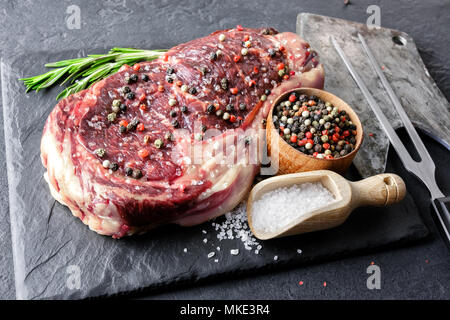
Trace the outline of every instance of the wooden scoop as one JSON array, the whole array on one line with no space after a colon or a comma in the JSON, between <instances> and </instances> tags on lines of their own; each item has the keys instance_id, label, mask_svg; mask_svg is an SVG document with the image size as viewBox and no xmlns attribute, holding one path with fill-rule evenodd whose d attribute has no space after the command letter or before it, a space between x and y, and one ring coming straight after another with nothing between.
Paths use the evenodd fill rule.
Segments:
<instances>
[{"instance_id":1,"label":"wooden scoop","mask_svg":"<svg viewBox=\"0 0 450 320\"><path fill-rule=\"evenodd\" d=\"M332 228L338 226L343 223L354 209L360 206L386 206L401 201L404 197L406 192L406 188L403 180L398 176L394 174L379 174L357 182L352 182L347 180L340 175L332 171L326 170L318 170L314 171L282 175L266 179L254 186L250 193L247 204L247 215L250 228L255 236L262 240L293 235ZM266 232L262 230L254 230L252 220L252 211L253 203L261 198L263 194L278 188L286 187L307 182L317 182L319 181L334 195L335 201L326 206L301 215L286 226L274 232ZM270 211L265 214L271 214Z\"/></svg>"}]
</instances>

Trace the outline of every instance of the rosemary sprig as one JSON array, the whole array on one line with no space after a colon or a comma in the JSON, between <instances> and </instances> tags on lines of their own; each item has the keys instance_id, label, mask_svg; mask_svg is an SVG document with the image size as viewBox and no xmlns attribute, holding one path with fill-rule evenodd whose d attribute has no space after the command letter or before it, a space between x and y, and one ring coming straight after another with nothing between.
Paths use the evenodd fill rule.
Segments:
<instances>
[{"instance_id":1,"label":"rosemary sprig","mask_svg":"<svg viewBox=\"0 0 450 320\"><path fill-rule=\"evenodd\" d=\"M125 64L132 65L138 62L154 60L163 54L166 50L145 50L129 48L113 48L106 54L87 55L87 57L71 59L48 63L44 66L54 69L43 74L31 77L18 79L24 82L27 92L31 90L39 91L52 86L58 82L62 85L69 82L71 84L57 96L57 100L66 97L89 87L94 83L116 72Z\"/></svg>"}]
</instances>

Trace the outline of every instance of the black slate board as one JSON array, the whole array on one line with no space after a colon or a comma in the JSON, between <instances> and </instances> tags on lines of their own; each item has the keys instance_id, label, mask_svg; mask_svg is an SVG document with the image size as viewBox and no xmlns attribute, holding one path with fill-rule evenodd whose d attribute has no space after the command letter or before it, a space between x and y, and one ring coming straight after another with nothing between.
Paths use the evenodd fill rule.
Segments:
<instances>
[{"instance_id":1,"label":"black slate board","mask_svg":"<svg viewBox=\"0 0 450 320\"><path fill-rule=\"evenodd\" d=\"M58 88L47 92L25 94L23 85L16 80L20 77L42 72L41 66L46 62L76 56L84 51L65 51L51 54L47 52L31 53L2 62L2 86L12 233L17 297L30 299L61 298L79 298L117 294L173 285L177 283L195 282L202 279L213 279L220 276L230 276L283 266L296 266L396 244L402 244L424 238L428 233L417 212L417 208L409 195L402 203L388 208L362 208L355 211L346 223L339 228L295 237L265 241L259 255L245 249L239 239L219 242L210 223L190 228L166 226L143 236L117 240L97 235L72 216L67 208L54 201L42 176L44 169L41 164L39 146L43 125L47 116L53 107ZM80 268L80 290L69 289L67 285L71 274L70 265ZM206 256L218 246L222 249L216 253L217 263ZM240 248L239 256L230 256L229 249ZM350 170L348 177L357 178L355 170ZM299 247L304 253L297 254ZM278 261L273 260L275 255L279 257ZM185 254L182 248L189 248ZM205 237L210 241L203 243Z\"/></svg>"}]
</instances>

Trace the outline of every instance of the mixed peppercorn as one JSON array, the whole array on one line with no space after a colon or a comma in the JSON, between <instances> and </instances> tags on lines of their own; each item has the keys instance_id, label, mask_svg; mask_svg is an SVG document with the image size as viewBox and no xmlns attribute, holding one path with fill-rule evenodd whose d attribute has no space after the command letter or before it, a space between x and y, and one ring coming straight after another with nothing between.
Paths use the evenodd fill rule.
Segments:
<instances>
[{"instance_id":1,"label":"mixed peppercorn","mask_svg":"<svg viewBox=\"0 0 450 320\"><path fill-rule=\"evenodd\" d=\"M290 145L305 154L313 156L320 159L332 159L345 156L355 149L357 130L346 111L340 110L329 102L325 102L315 96L300 95L294 91L287 100L281 102L274 108L272 116L273 123L282 138Z\"/></svg>"},{"instance_id":2,"label":"mixed peppercorn","mask_svg":"<svg viewBox=\"0 0 450 320\"><path fill-rule=\"evenodd\" d=\"M146 103L146 95L133 92L130 86L136 83L140 80L145 82L149 81L149 76L144 73L138 74L142 71L139 62L131 67L135 72L124 77L124 86L119 89L120 98L113 100L107 115L107 119L111 124L117 126L118 133L122 135L133 131L142 132L146 130L145 125L138 119L125 119L124 115L132 103L139 100L139 109L144 112L148 110ZM242 102L234 104L221 105L214 103L207 104L205 112L208 116L214 116L229 123L239 123L243 121L243 112L251 108ZM196 96L200 89L192 84L185 84L177 78L177 71L170 66L165 69L164 83L158 83L157 92L165 92L165 85L172 85L178 87L183 92ZM171 131L162 132L163 136L152 141L149 135L143 135L143 148L137 151L137 156L143 160L149 157L149 152L145 146L151 142L156 149L164 148L174 137ZM179 104L176 98L173 96L168 98L170 124L174 129L180 127L179 114L187 114L189 111L187 106ZM242 38L242 47L232 58L235 63L241 63L245 61L245 56L252 56L252 36L245 34ZM229 79L225 77L216 80L215 90L222 90L234 96L239 94L240 89ZM275 69L278 74L277 82L288 79L296 73L278 59L275 63ZM105 159L106 150L102 148L93 151L99 158L105 168L117 171L120 165ZM271 59L283 57L285 50L283 46L267 48L267 56ZM222 63L223 53L220 49L208 53L206 58L210 61ZM126 175L138 179L143 176L142 171L125 166L124 170ZM268 72L269 66L254 66L252 72L253 77L259 73L264 74ZM212 72L208 67L202 66L198 71L205 77L212 77ZM257 87L256 78L246 77L245 83L249 88ZM260 102L265 102L272 91L265 89L259 97ZM201 133L194 133L194 139L203 140L203 133L209 128L202 124ZM227 34L219 34L217 39L219 43L227 40ZM166 53L163 58L164 62L169 62L169 57ZM244 31L243 26L237 26L235 31ZM271 30L265 29L261 34L271 34Z\"/></svg>"}]
</instances>

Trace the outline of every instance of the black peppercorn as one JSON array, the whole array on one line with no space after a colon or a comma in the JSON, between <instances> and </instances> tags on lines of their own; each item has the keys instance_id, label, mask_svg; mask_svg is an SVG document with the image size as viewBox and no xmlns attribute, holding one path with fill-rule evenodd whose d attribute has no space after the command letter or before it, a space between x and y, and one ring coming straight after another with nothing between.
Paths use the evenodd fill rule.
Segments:
<instances>
[{"instance_id":1,"label":"black peppercorn","mask_svg":"<svg viewBox=\"0 0 450 320\"><path fill-rule=\"evenodd\" d=\"M118 163L114 162L110 164L110 169L113 171L117 171L119 167Z\"/></svg>"},{"instance_id":2,"label":"black peppercorn","mask_svg":"<svg viewBox=\"0 0 450 320\"><path fill-rule=\"evenodd\" d=\"M126 98L131 100L134 99L135 95L133 92L129 92L128 94L127 92Z\"/></svg>"},{"instance_id":3,"label":"black peppercorn","mask_svg":"<svg viewBox=\"0 0 450 320\"><path fill-rule=\"evenodd\" d=\"M134 74L130 75L130 80L131 82L135 82L139 79L138 78L137 74Z\"/></svg>"},{"instance_id":4,"label":"black peppercorn","mask_svg":"<svg viewBox=\"0 0 450 320\"><path fill-rule=\"evenodd\" d=\"M275 57L276 53L277 52L273 49L271 47L268 51L269 56L271 57Z\"/></svg>"},{"instance_id":5,"label":"black peppercorn","mask_svg":"<svg viewBox=\"0 0 450 320\"><path fill-rule=\"evenodd\" d=\"M120 106L120 110L123 112L125 112L127 110L127 106L125 104L121 104Z\"/></svg>"},{"instance_id":6,"label":"black peppercorn","mask_svg":"<svg viewBox=\"0 0 450 320\"><path fill-rule=\"evenodd\" d=\"M150 79L149 78L147 74L142 74L141 79L146 82Z\"/></svg>"},{"instance_id":7,"label":"black peppercorn","mask_svg":"<svg viewBox=\"0 0 450 320\"><path fill-rule=\"evenodd\" d=\"M122 90L123 90L124 93L128 93L132 91L131 90L128 86L124 86Z\"/></svg>"},{"instance_id":8,"label":"black peppercorn","mask_svg":"<svg viewBox=\"0 0 450 320\"><path fill-rule=\"evenodd\" d=\"M134 170L133 170L132 174L133 178L138 179L142 177L143 175L141 170L137 169L136 169Z\"/></svg>"},{"instance_id":9,"label":"black peppercorn","mask_svg":"<svg viewBox=\"0 0 450 320\"><path fill-rule=\"evenodd\" d=\"M207 107L207 111L210 115L211 114L216 110L214 105L212 104L211 104Z\"/></svg>"},{"instance_id":10,"label":"black peppercorn","mask_svg":"<svg viewBox=\"0 0 450 320\"><path fill-rule=\"evenodd\" d=\"M133 169L129 167L125 168L125 173L127 176L131 176L133 173Z\"/></svg>"},{"instance_id":11,"label":"black peppercorn","mask_svg":"<svg viewBox=\"0 0 450 320\"><path fill-rule=\"evenodd\" d=\"M195 87L191 87L189 90L189 92L190 94L195 95L197 93L197 89Z\"/></svg>"},{"instance_id":12,"label":"black peppercorn","mask_svg":"<svg viewBox=\"0 0 450 320\"><path fill-rule=\"evenodd\" d=\"M171 110L170 115L172 117L176 117L177 116L177 112L175 110Z\"/></svg>"},{"instance_id":13,"label":"black peppercorn","mask_svg":"<svg viewBox=\"0 0 450 320\"><path fill-rule=\"evenodd\" d=\"M271 91L268 89L267 88L264 92L265 95L267 96L271 94Z\"/></svg>"},{"instance_id":14,"label":"black peppercorn","mask_svg":"<svg viewBox=\"0 0 450 320\"><path fill-rule=\"evenodd\" d=\"M177 121L175 118L172 122L172 126L174 127L178 127L179 125L178 119Z\"/></svg>"},{"instance_id":15,"label":"black peppercorn","mask_svg":"<svg viewBox=\"0 0 450 320\"><path fill-rule=\"evenodd\" d=\"M128 130L127 129L125 126L121 125L119 127L119 133L124 133Z\"/></svg>"},{"instance_id":16,"label":"black peppercorn","mask_svg":"<svg viewBox=\"0 0 450 320\"><path fill-rule=\"evenodd\" d=\"M183 113L187 113L188 109L187 106L183 106L182 105L181 110Z\"/></svg>"},{"instance_id":17,"label":"black peppercorn","mask_svg":"<svg viewBox=\"0 0 450 320\"><path fill-rule=\"evenodd\" d=\"M166 71L167 74L170 75L174 73L175 71L173 68L169 67L168 67Z\"/></svg>"}]
</instances>

